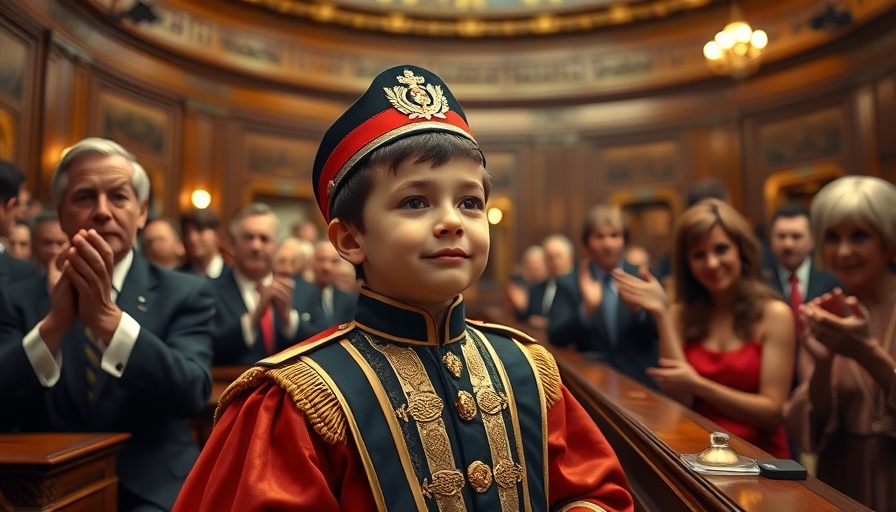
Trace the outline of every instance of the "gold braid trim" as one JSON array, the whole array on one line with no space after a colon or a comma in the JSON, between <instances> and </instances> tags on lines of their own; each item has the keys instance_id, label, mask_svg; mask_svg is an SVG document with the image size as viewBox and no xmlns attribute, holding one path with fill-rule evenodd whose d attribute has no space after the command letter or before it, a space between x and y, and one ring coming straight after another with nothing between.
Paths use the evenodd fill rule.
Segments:
<instances>
[{"instance_id":1,"label":"gold braid trim","mask_svg":"<svg viewBox=\"0 0 896 512\"><path fill-rule=\"evenodd\" d=\"M315 431L329 444L334 444L346 441L347 421L345 413L335 394L330 388L319 373L301 359L293 363L280 368L268 370L267 375L285 390L293 399L297 408L305 414Z\"/></svg>"},{"instance_id":2,"label":"gold braid trim","mask_svg":"<svg viewBox=\"0 0 896 512\"><path fill-rule=\"evenodd\" d=\"M550 408L561 399L561 380L558 367L556 361L544 346L533 343L523 343L522 346L527 349L535 365L543 385L547 407Z\"/></svg>"},{"instance_id":3,"label":"gold braid trim","mask_svg":"<svg viewBox=\"0 0 896 512\"><path fill-rule=\"evenodd\" d=\"M226 408L232 401L242 394L259 386L264 380L265 369L258 367L252 367L245 371L234 381L230 384L222 394L218 402L214 415L213 424L216 424Z\"/></svg>"},{"instance_id":4,"label":"gold braid trim","mask_svg":"<svg viewBox=\"0 0 896 512\"><path fill-rule=\"evenodd\" d=\"M214 420L215 424L228 405L240 395L257 387L267 380L272 380L292 398L296 406L308 419L315 431L330 445L346 441L347 422L345 414L335 395L320 375L309 365L301 359L280 368L253 367L246 371L224 391L215 412Z\"/></svg>"}]
</instances>

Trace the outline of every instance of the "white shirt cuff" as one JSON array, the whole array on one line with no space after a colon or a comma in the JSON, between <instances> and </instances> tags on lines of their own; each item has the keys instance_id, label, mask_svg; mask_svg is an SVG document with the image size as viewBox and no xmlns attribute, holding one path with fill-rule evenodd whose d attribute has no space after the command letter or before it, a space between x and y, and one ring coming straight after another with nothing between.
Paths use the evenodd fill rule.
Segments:
<instances>
[{"instance_id":1,"label":"white shirt cuff","mask_svg":"<svg viewBox=\"0 0 896 512\"><path fill-rule=\"evenodd\" d=\"M61 374L62 358L62 350L59 350L55 358L50 352L45 343L40 336L39 329L43 322L41 321L23 338L22 343L27 357L33 368L38 379L42 386L47 387L53 387L57 382Z\"/></svg>"},{"instance_id":2,"label":"white shirt cuff","mask_svg":"<svg viewBox=\"0 0 896 512\"><path fill-rule=\"evenodd\" d=\"M140 331L140 324L127 313L122 310L122 315L119 323L108 345L106 345L101 362L101 368L112 376L120 378L124 372Z\"/></svg>"},{"instance_id":3,"label":"white shirt cuff","mask_svg":"<svg viewBox=\"0 0 896 512\"><path fill-rule=\"evenodd\" d=\"M289 316L288 325L281 326L281 333L288 339L292 339L295 335L297 331L300 321L299 315L296 309L290 309Z\"/></svg>"}]
</instances>

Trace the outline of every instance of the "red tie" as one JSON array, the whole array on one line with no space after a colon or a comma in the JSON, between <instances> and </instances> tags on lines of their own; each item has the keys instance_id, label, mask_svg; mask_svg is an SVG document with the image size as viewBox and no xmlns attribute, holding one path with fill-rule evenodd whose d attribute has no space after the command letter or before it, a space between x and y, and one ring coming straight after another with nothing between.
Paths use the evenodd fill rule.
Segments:
<instances>
[{"instance_id":1,"label":"red tie","mask_svg":"<svg viewBox=\"0 0 896 512\"><path fill-rule=\"evenodd\" d=\"M260 324L261 334L268 354L272 354L274 351L274 327L272 309L272 305L268 305L264 312L264 313L260 320Z\"/></svg>"},{"instance_id":2,"label":"red tie","mask_svg":"<svg viewBox=\"0 0 896 512\"><path fill-rule=\"evenodd\" d=\"M790 286L789 303L793 313L795 320L799 320L799 308L803 301L799 285L799 279L795 273L792 273L789 278Z\"/></svg>"}]
</instances>

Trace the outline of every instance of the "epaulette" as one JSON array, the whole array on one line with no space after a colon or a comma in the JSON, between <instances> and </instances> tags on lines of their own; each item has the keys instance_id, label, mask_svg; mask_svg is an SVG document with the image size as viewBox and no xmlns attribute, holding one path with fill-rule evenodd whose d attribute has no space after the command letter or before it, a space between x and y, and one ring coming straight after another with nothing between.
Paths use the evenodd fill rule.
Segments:
<instances>
[{"instance_id":1,"label":"epaulette","mask_svg":"<svg viewBox=\"0 0 896 512\"><path fill-rule=\"evenodd\" d=\"M526 348L537 370L543 385L547 406L551 407L559 401L562 395L561 390L561 379L556 361L547 349L533 338L522 331L508 326L467 319L468 323L481 330L494 332L518 341Z\"/></svg>"},{"instance_id":2,"label":"epaulette","mask_svg":"<svg viewBox=\"0 0 896 512\"><path fill-rule=\"evenodd\" d=\"M256 363L257 366L272 368L279 366L313 350L343 337L347 333L355 328L355 323L351 322L338 325L326 330L291 347L285 350L261 360Z\"/></svg>"},{"instance_id":3,"label":"epaulette","mask_svg":"<svg viewBox=\"0 0 896 512\"><path fill-rule=\"evenodd\" d=\"M332 390L318 372L302 359L302 355L329 343L344 338L345 334L354 328L354 323L338 325L287 350L264 359L246 371L225 390L218 403L214 417L215 424L228 405L239 396L256 388L268 381L272 381L284 390L292 399L296 407L305 415L316 432L328 443L333 444L345 441L347 425L345 413Z\"/></svg>"}]
</instances>

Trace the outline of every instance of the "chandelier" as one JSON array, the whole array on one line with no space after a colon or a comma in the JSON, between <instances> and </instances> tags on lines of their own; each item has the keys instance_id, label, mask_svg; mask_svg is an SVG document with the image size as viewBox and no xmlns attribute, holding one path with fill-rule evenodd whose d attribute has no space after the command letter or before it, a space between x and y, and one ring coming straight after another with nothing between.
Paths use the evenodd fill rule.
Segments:
<instances>
[{"instance_id":1,"label":"chandelier","mask_svg":"<svg viewBox=\"0 0 896 512\"><path fill-rule=\"evenodd\" d=\"M703 53L711 70L717 74L730 76L735 79L742 79L756 72L761 61L762 50L768 45L768 35L762 30L754 30L743 18L736 4L732 4L731 21L721 31L716 34L714 39L706 43L703 49Z\"/></svg>"}]
</instances>

